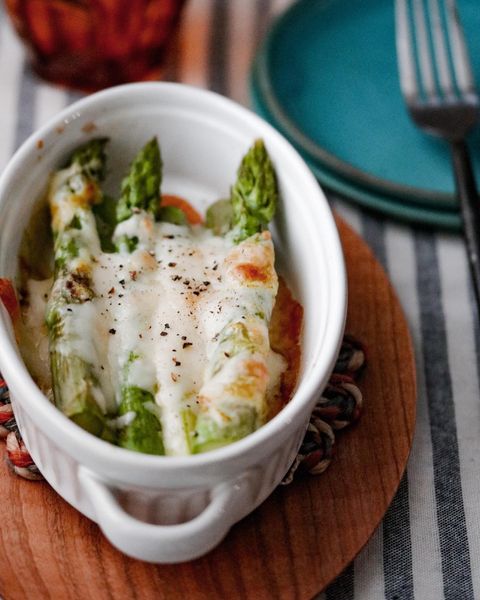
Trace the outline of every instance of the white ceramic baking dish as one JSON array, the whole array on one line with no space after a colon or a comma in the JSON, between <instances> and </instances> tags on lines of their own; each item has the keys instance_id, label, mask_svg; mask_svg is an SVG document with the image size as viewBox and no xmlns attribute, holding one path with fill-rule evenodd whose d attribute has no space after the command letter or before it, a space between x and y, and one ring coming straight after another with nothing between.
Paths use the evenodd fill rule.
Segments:
<instances>
[{"instance_id":1,"label":"white ceramic baking dish","mask_svg":"<svg viewBox=\"0 0 480 600\"><path fill-rule=\"evenodd\" d=\"M262 502L279 483L294 458L302 440L311 409L330 375L342 336L346 304L346 287L343 257L335 224L323 193L302 159L285 139L256 115L217 94L170 82L125 85L92 95L66 109L25 142L9 163L0 180L0 276L15 278L19 244L34 204L44 191L49 172L58 167L75 146L93 136L110 136L108 188L115 189L115 173L123 173L133 155L154 133L159 137L164 161L164 192L185 196L201 209L214 199L227 196L241 157L255 138L262 137L277 169L282 202L272 227L279 269L304 308L301 373L295 395L281 413L255 433L227 447L193 457L163 457L144 455L115 447L88 434L67 419L44 396L33 381L20 357L6 310L0 307L0 368L10 388L15 415L26 446L48 482L65 499L85 515L98 523L109 540L127 555L153 562L180 562L200 556L218 544L232 526Z\"/></svg>"}]
</instances>

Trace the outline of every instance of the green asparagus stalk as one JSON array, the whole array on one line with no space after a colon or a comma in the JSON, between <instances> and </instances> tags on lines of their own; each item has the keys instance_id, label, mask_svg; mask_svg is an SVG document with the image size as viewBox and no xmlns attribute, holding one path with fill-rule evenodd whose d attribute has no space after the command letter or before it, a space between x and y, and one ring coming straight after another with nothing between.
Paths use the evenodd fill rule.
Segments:
<instances>
[{"instance_id":1,"label":"green asparagus stalk","mask_svg":"<svg viewBox=\"0 0 480 600\"><path fill-rule=\"evenodd\" d=\"M141 358L132 352L124 368L119 411L119 416L131 415L132 419L120 431L118 442L120 446L144 453L161 455L165 453L163 443L161 426L153 394L139 387L128 383L130 369L133 363Z\"/></svg>"},{"instance_id":2,"label":"green asparagus stalk","mask_svg":"<svg viewBox=\"0 0 480 600\"><path fill-rule=\"evenodd\" d=\"M132 235L121 232L123 222L138 215L152 227L155 219L159 217L159 194L162 175L162 163L157 138L149 141L132 162L129 172L122 182L121 194L116 213L118 223L114 238L118 251L127 255L138 248L151 251L152 237L147 235L143 240L141 231L137 231L138 235ZM132 381L131 372L135 363L148 362L148 357L144 356L136 345L127 348L124 343L125 349L121 371L119 415L130 414L132 418L128 420L120 430L118 442L120 446L141 452L152 454L164 454L161 423L158 415L155 410L155 399L152 390L143 389ZM131 319L138 319L138 307L132 307Z\"/></svg>"},{"instance_id":3,"label":"green asparagus stalk","mask_svg":"<svg viewBox=\"0 0 480 600\"><path fill-rule=\"evenodd\" d=\"M278 189L275 171L263 142L260 138L252 146L242 160L237 173L237 179L231 190L230 198L218 200L207 209L206 218L206 226L211 229L215 235L229 235L237 244L249 237L265 229L274 215L278 201Z\"/></svg>"},{"instance_id":4,"label":"green asparagus stalk","mask_svg":"<svg viewBox=\"0 0 480 600\"><path fill-rule=\"evenodd\" d=\"M199 405L194 414L184 415L184 421L188 431L189 446L192 453L198 453L216 448L240 439L253 432L264 423L267 412L265 399L269 378L267 359L270 352L268 330L268 316L248 314L244 320L230 323L221 331L216 347L210 359L203 385L198 395ZM277 286L270 294L274 297Z\"/></svg>"},{"instance_id":5,"label":"green asparagus stalk","mask_svg":"<svg viewBox=\"0 0 480 600\"><path fill-rule=\"evenodd\" d=\"M150 214L155 218L158 216L160 208L159 201L159 193L162 177L162 162L158 142L155 136L145 145L132 162L129 172L122 182L121 189L121 195L117 207L117 222L123 221L131 217L135 211L143 210Z\"/></svg>"},{"instance_id":6,"label":"green asparagus stalk","mask_svg":"<svg viewBox=\"0 0 480 600\"><path fill-rule=\"evenodd\" d=\"M116 207L116 225L131 218L135 215L142 217L153 226L154 221L158 218L160 210L159 205L159 195L162 176L162 162L158 142L155 136L145 145L132 162L128 173L123 180L121 186L121 194ZM114 235L114 242L117 250L121 252L130 253L142 245L138 234L118 233L118 228Z\"/></svg>"},{"instance_id":7,"label":"green asparagus stalk","mask_svg":"<svg viewBox=\"0 0 480 600\"><path fill-rule=\"evenodd\" d=\"M265 393L267 380L263 360L263 355L266 348L256 332L258 325L250 319L246 322L237 322L228 324L219 335L219 340L209 364L204 384L200 392L200 410L194 415L187 416L185 422L189 432L189 446L192 453L205 452L241 439L258 428L264 422L261 407Z\"/></svg>"},{"instance_id":8,"label":"green asparagus stalk","mask_svg":"<svg viewBox=\"0 0 480 600\"><path fill-rule=\"evenodd\" d=\"M217 343L210 358L204 384L199 394L200 409L195 413L186 411L183 416L185 426L189 432L189 445L192 453L207 451L242 438L256 429L263 423L266 414L265 397L268 381L267 356L269 352L268 325L277 289L277 278L273 275L268 285L261 282L249 282L254 298L245 309L244 320L230 323L220 332ZM251 252L256 253L255 246L260 245L259 251L270 260L271 273L274 274L273 263L273 249L269 236L261 233L268 225L274 214L278 199L278 191L275 171L262 140L257 140L244 157L238 170L237 179L231 190L230 200L218 200L207 210L207 225L217 235L226 235L236 244L241 244L246 256Z\"/></svg>"},{"instance_id":9,"label":"green asparagus stalk","mask_svg":"<svg viewBox=\"0 0 480 600\"><path fill-rule=\"evenodd\" d=\"M108 253L112 253L116 251L116 248L113 242L113 235L116 224L116 213L117 199L106 195L104 195L102 202L93 206L93 212L95 217L97 230L99 237L102 251Z\"/></svg>"},{"instance_id":10,"label":"green asparagus stalk","mask_svg":"<svg viewBox=\"0 0 480 600\"><path fill-rule=\"evenodd\" d=\"M231 223L232 227L231 234L234 242L238 243L251 236L265 229L273 217L275 212L278 200L278 189L275 171L262 139L257 139L242 160L237 175L237 179L231 190L232 219Z\"/></svg>"},{"instance_id":11,"label":"green asparagus stalk","mask_svg":"<svg viewBox=\"0 0 480 600\"><path fill-rule=\"evenodd\" d=\"M99 363L93 345L82 328L81 318L88 315L89 303L94 297L91 279L92 258L99 252L100 246L91 206L102 202L102 195L99 185L105 174L105 139L96 139L75 150L65 168L55 174L52 179L48 195L52 218L54 242L55 276L54 283L47 307L46 321L49 333L49 344L54 400L63 413L83 428L95 435L112 442L115 436L108 424L106 414L110 404L102 391L95 373L95 364ZM85 347L89 351L86 357Z\"/></svg>"}]
</instances>

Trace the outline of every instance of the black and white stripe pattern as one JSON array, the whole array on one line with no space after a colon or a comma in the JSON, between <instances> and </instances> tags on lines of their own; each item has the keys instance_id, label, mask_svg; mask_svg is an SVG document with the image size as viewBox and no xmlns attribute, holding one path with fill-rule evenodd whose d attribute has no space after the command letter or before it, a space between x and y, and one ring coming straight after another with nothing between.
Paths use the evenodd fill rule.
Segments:
<instances>
[{"instance_id":1,"label":"black and white stripe pattern","mask_svg":"<svg viewBox=\"0 0 480 600\"><path fill-rule=\"evenodd\" d=\"M416 351L419 390L417 427L410 462L397 494L383 521L364 550L334 583L317 598L323 600L458 600L480 599L480 329L472 294L463 244L459 238L443 234L425 233L361 211L332 196L334 206L354 228L364 236L391 278L410 323ZM178 44L165 73L166 78L212 89L244 104L248 103L247 74L252 56L271 19L289 4L289 0L189 0L182 23ZM22 49L0 9L0 170L14 150L32 131L82 94L60 90L38 80L26 63Z\"/></svg>"},{"instance_id":2,"label":"black and white stripe pattern","mask_svg":"<svg viewBox=\"0 0 480 600\"><path fill-rule=\"evenodd\" d=\"M404 525L409 522L408 483L408 475L404 474L397 493L383 520L383 558L384 570L389 576L385 578L385 599L394 600L398 598L413 598L413 585L411 539L410 530ZM365 215L362 221L362 230L363 236L384 268L388 273L388 264L385 234L385 223L383 219Z\"/></svg>"}]
</instances>

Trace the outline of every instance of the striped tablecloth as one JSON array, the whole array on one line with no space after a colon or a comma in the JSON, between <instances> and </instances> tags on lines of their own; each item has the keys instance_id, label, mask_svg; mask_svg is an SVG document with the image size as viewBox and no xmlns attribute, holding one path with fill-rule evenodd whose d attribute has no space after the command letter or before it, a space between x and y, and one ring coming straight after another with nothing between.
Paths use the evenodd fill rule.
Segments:
<instances>
[{"instance_id":1,"label":"striped tablecloth","mask_svg":"<svg viewBox=\"0 0 480 600\"><path fill-rule=\"evenodd\" d=\"M463 245L459 237L416 230L352 208L335 196L329 195L332 204L367 241L387 271L398 293L410 323L416 350L419 389L417 429L409 465L398 492L382 523L360 555L319 598L329 600L402 600L412 598L419 600L467 600L480 597L480 334ZM166 78L212 89L248 105L247 74L251 57L270 20L288 4L291 0L189 0L181 29L178 46L173 54ZM29 134L58 111L81 95L63 91L38 80L30 70L21 46L8 23L4 11L0 8L0 170Z\"/></svg>"}]
</instances>

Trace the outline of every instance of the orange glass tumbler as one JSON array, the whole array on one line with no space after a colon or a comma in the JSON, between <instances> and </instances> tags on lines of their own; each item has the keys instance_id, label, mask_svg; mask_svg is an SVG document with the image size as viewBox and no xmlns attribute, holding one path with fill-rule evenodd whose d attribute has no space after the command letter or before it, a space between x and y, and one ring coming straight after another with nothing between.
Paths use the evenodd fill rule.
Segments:
<instances>
[{"instance_id":1,"label":"orange glass tumbler","mask_svg":"<svg viewBox=\"0 0 480 600\"><path fill-rule=\"evenodd\" d=\"M34 70L45 79L69 87L88 91L92 91L127 82L156 79L160 77L166 63L169 48L178 25L185 0L5 0L9 15L16 30L27 46Z\"/></svg>"}]
</instances>

